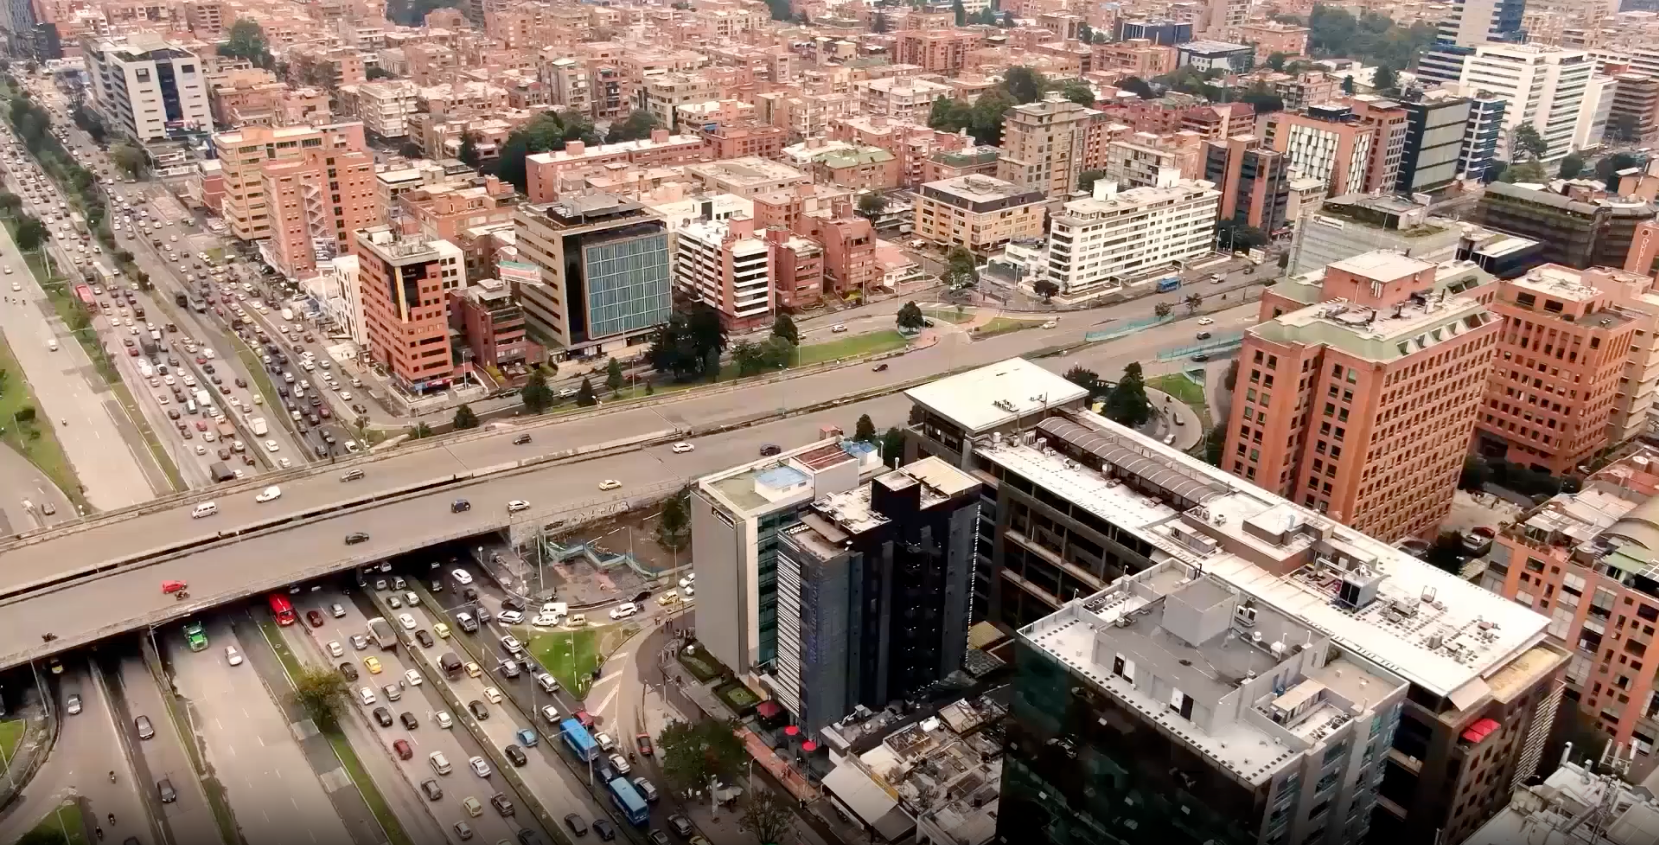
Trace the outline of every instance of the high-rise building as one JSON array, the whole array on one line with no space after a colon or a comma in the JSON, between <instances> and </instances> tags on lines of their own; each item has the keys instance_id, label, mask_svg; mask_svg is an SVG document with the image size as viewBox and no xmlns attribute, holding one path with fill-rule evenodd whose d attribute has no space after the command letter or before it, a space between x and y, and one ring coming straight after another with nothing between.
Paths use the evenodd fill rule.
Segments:
<instances>
[{"instance_id":1,"label":"high-rise building","mask_svg":"<svg viewBox=\"0 0 1659 845\"><path fill-rule=\"evenodd\" d=\"M594 194L541 205L521 206L514 214L516 244L520 258L539 267L540 282L518 284L517 291L532 337L558 357L601 355L644 337L668 319L671 307L669 242L664 220L643 205L608 194Z\"/></svg>"},{"instance_id":2,"label":"high-rise building","mask_svg":"<svg viewBox=\"0 0 1659 845\"><path fill-rule=\"evenodd\" d=\"M1014 107L1005 112L1001 145L1003 151L998 163L997 178L1024 189L1040 192L1051 200L1064 198L1077 187L1079 175L1085 171L1091 123L1103 117L1102 113L1052 94L1043 100Z\"/></svg>"},{"instance_id":3,"label":"high-rise building","mask_svg":"<svg viewBox=\"0 0 1659 845\"><path fill-rule=\"evenodd\" d=\"M1546 163L1555 163L1572 151L1580 126L1581 112L1587 108L1593 111L1599 108L1599 87L1592 89L1595 62L1587 52L1539 45L1494 43L1477 46L1464 62L1458 82L1460 89L1486 91L1507 101L1503 126L1509 132L1499 139L1502 156L1513 160L1515 152L1506 146L1513 137L1512 131L1522 125L1532 125L1548 147L1540 160Z\"/></svg>"},{"instance_id":4,"label":"high-rise building","mask_svg":"<svg viewBox=\"0 0 1659 845\"><path fill-rule=\"evenodd\" d=\"M1275 113L1267 119L1266 143L1285 155L1293 175L1323 180L1326 184L1328 197L1363 192L1370 166L1373 146L1377 143L1377 128L1361 123L1347 105L1316 105L1308 107L1303 113Z\"/></svg>"},{"instance_id":5,"label":"high-rise building","mask_svg":"<svg viewBox=\"0 0 1659 845\"><path fill-rule=\"evenodd\" d=\"M1536 840L1562 845L1641 845L1646 840L1653 840L1659 806L1649 782L1636 787L1622 778L1623 767L1631 762L1627 753L1601 757L1602 766L1596 769L1565 759L1575 749L1565 748L1560 767L1541 783L1516 790L1508 806L1463 841L1465 845L1509 845ZM1630 781L1640 780L1632 766ZM1587 755L1596 749L1578 749Z\"/></svg>"},{"instance_id":6,"label":"high-rise building","mask_svg":"<svg viewBox=\"0 0 1659 845\"><path fill-rule=\"evenodd\" d=\"M1245 333L1235 399L1227 425L1221 468L1314 510L1386 541L1431 533L1448 514L1498 341L1499 319L1468 291L1489 281L1487 274L1462 261L1437 265L1391 253L1373 252L1330 264L1314 292L1311 278L1283 286L1309 288L1283 296L1275 289L1262 299L1263 322Z\"/></svg>"},{"instance_id":7,"label":"high-rise building","mask_svg":"<svg viewBox=\"0 0 1659 845\"><path fill-rule=\"evenodd\" d=\"M1470 113L1459 155L1458 168L1465 179L1482 180L1488 168L1498 160L1499 141L1503 136L1508 102L1500 96L1484 90L1461 89L1470 100Z\"/></svg>"},{"instance_id":8,"label":"high-rise building","mask_svg":"<svg viewBox=\"0 0 1659 845\"><path fill-rule=\"evenodd\" d=\"M1583 270L1595 266L1624 267L1643 225L1656 219L1659 208L1642 198L1610 195L1599 181L1556 182L1542 187L1496 182L1487 186L1477 208L1478 220L1487 227L1540 241L1544 245L1543 260Z\"/></svg>"},{"instance_id":9,"label":"high-rise building","mask_svg":"<svg viewBox=\"0 0 1659 845\"><path fill-rule=\"evenodd\" d=\"M1492 308L1503 320L1497 352L1476 426L1475 448L1484 455L1555 475L1564 475L1607 446L1608 425L1617 404L1618 392L1638 327L1638 316L1615 307L1606 293L1584 279L1581 271L1554 264L1531 269L1525 276L1500 282Z\"/></svg>"},{"instance_id":10,"label":"high-rise building","mask_svg":"<svg viewBox=\"0 0 1659 845\"><path fill-rule=\"evenodd\" d=\"M111 130L142 142L161 140L176 131L204 132L212 130L207 74L198 56L151 33L139 33L115 39L88 39L83 45L93 104Z\"/></svg>"},{"instance_id":11,"label":"high-rise building","mask_svg":"<svg viewBox=\"0 0 1659 845\"><path fill-rule=\"evenodd\" d=\"M1402 194L1432 193L1448 187L1463 174L1459 163L1471 117L1471 99L1439 90L1400 102L1407 115L1407 130L1395 190Z\"/></svg>"},{"instance_id":12,"label":"high-rise building","mask_svg":"<svg viewBox=\"0 0 1659 845\"><path fill-rule=\"evenodd\" d=\"M1210 182L1180 179L1175 171L1164 169L1155 185L1119 191L1113 181L1098 180L1090 197L1068 201L1052 219L1047 278L1067 297L1104 292L1163 268L1174 268L1210 252L1215 240L1215 227L1221 195Z\"/></svg>"},{"instance_id":13,"label":"high-rise building","mask_svg":"<svg viewBox=\"0 0 1659 845\"><path fill-rule=\"evenodd\" d=\"M776 303L768 248L764 240L756 236L753 217L737 216L723 221L705 220L693 221L675 231L674 275L676 287L686 296L709 306L719 314L728 331L745 333L771 324Z\"/></svg>"},{"instance_id":14,"label":"high-rise building","mask_svg":"<svg viewBox=\"0 0 1659 845\"><path fill-rule=\"evenodd\" d=\"M695 615L699 642L717 659L738 674L756 678L771 670L779 652L778 609L778 558L781 539L821 497L853 490L885 469L875 446L834 437L697 479L690 498L692 556L697 572Z\"/></svg>"},{"instance_id":15,"label":"high-rise building","mask_svg":"<svg viewBox=\"0 0 1659 845\"><path fill-rule=\"evenodd\" d=\"M1394 191L1404 156L1409 129L1409 113L1398 102L1371 95L1356 95L1348 98L1348 104L1360 124L1375 129L1365 176L1364 191L1372 193L1390 193Z\"/></svg>"},{"instance_id":16,"label":"high-rise building","mask_svg":"<svg viewBox=\"0 0 1659 845\"><path fill-rule=\"evenodd\" d=\"M270 239L263 246L272 262L286 278L295 279L309 275L321 262L353 250L355 233L380 222L374 157L361 151L308 149L297 159L279 160L265 166L261 171L262 189L268 211Z\"/></svg>"},{"instance_id":17,"label":"high-rise building","mask_svg":"<svg viewBox=\"0 0 1659 845\"><path fill-rule=\"evenodd\" d=\"M462 251L445 241L404 235L382 224L356 233L364 315L369 343L366 352L370 360L383 367L399 387L414 394L448 387L456 371L449 333L449 300L451 292L466 287Z\"/></svg>"},{"instance_id":18,"label":"high-rise building","mask_svg":"<svg viewBox=\"0 0 1659 845\"><path fill-rule=\"evenodd\" d=\"M1435 45L1420 56L1418 76L1428 83L1455 83L1460 78L1464 64L1478 46L1493 42L1520 42L1526 36L1521 24L1525 14L1526 0L1453 0L1451 12L1438 24Z\"/></svg>"},{"instance_id":19,"label":"high-rise building","mask_svg":"<svg viewBox=\"0 0 1659 845\"><path fill-rule=\"evenodd\" d=\"M1546 641L1547 619L1374 538L1081 408L1087 394L1040 367L1002 362L907 391L915 406L906 452L938 456L966 469L982 482L975 619L1020 632L1019 672L997 835L1005 843L1193 842L1298 842L1269 836L1275 825L1296 826L1307 842L1380 841L1457 842L1497 811L1513 786L1536 773L1555 713L1567 655ZM1379 708L1364 719L1353 711L1302 722L1307 706ZM1271 767L1309 749L1295 783ZM1348 382L1329 368L1305 375L1324 395L1326 381ZM1323 666L1332 680L1282 699ZM1403 701L1393 696L1392 675L1410 686ZM1293 667L1250 663L1301 655ZM1246 738L1253 727L1269 732L1279 743ZM1329 660L1353 661L1338 680ZM1368 785L1377 790L1376 811L1367 815ZM1360 726L1345 740L1337 734L1350 722ZM1399 726L1387 737L1394 703Z\"/></svg>"},{"instance_id":20,"label":"high-rise building","mask_svg":"<svg viewBox=\"0 0 1659 845\"><path fill-rule=\"evenodd\" d=\"M264 170L268 165L281 161L300 160L307 150L344 153L364 151L365 142L362 122L346 122L319 126L298 126L278 127L248 126L234 131L215 134L212 139L215 155L221 163L225 191L221 204L222 214L234 236L244 241L261 240L271 236L269 198L265 195Z\"/></svg>"},{"instance_id":21,"label":"high-rise building","mask_svg":"<svg viewBox=\"0 0 1659 845\"><path fill-rule=\"evenodd\" d=\"M962 668L967 643L980 482L939 458L929 458L877 476L866 485L817 498L800 516L800 524L781 532L776 559L778 652L770 686L778 701L810 737L862 705L875 710L912 696Z\"/></svg>"},{"instance_id":22,"label":"high-rise building","mask_svg":"<svg viewBox=\"0 0 1659 845\"><path fill-rule=\"evenodd\" d=\"M1616 85L1612 99L1605 138L1616 143L1635 143L1651 137L1659 130L1659 76L1641 73L1625 72L1614 77Z\"/></svg>"},{"instance_id":23,"label":"high-rise building","mask_svg":"<svg viewBox=\"0 0 1659 845\"><path fill-rule=\"evenodd\" d=\"M1206 142L1206 157L1203 178L1217 187L1222 192L1217 220L1231 220L1237 226L1255 227L1265 233L1275 233L1288 226L1289 184L1290 180L1288 164L1283 154L1258 145L1258 139L1251 135L1239 135L1227 139Z\"/></svg>"}]
</instances>

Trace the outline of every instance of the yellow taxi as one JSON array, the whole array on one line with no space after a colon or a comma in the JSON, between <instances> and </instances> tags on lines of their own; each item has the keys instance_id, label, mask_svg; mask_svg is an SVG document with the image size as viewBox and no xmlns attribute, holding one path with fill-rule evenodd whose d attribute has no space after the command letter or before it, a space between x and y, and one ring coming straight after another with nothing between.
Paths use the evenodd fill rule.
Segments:
<instances>
[{"instance_id":1,"label":"yellow taxi","mask_svg":"<svg viewBox=\"0 0 1659 845\"><path fill-rule=\"evenodd\" d=\"M433 625L433 630L437 637L445 639L450 638L450 630L447 624L439 622Z\"/></svg>"},{"instance_id":2,"label":"yellow taxi","mask_svg":"<svg viewBox=\"0 0 1659 845\"><path fill-rule=\"evenodd\" d=\"M374 674L379 674L383 671L383 667L377 657L373 656L369 656L364 658L363 662L369 673Z\"/></svg>"}]
</instances>

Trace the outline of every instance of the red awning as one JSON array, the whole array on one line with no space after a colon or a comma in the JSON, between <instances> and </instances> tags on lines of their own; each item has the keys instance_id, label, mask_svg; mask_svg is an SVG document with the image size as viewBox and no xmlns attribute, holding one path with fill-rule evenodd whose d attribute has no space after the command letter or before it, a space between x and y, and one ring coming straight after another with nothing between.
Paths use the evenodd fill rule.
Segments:
<instances>
[{"instance_id":1,"label":"red awning","mask_svg":"<svg viewBox=\"0 0 1659 845\"><path fill-rule=\"evenodd\" d=\"M1484 718L1476 722L1463 732L1462 739L1468 742L1477 744L1499 729L1500 725L1497 721L1489 718Z\"/></svg>"},{"instance_id":2,"label":"red awning","mask_svg":"<svg viewBox=\"0 0 1659 845\"><path fill-rule=\"evenodd\" d=\"M793 737L798 735L800 731L798 726L792 725L784 727L784 731L787 736Z\"/></svg>"},{"instance_id":3,"label":"red awning","mask_svg":"<svg viewBox=\"0 0 1659 845\"><path fill-rule=\"evenodd\" d=\"M770 701L763 701L756 706L756 713L763 718L773 718L782 712L780 707L776 702Z\"/></svg>"}]
</instances>

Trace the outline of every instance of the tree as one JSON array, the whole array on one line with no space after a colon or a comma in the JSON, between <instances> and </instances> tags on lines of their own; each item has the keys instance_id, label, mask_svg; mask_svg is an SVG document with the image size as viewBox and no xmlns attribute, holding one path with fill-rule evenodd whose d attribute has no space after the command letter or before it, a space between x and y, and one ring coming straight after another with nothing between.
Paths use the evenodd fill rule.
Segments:
<instances>
[{"instance_id":1,"label":"tree","mask_svg":"<svg viewBox=\"0 0 1659 845\"><path fill-rule=\"evenodd\" d=\"M1355 92L1355 83L1352 75L1344 75L1340 86L1343 93L1347 95L1353 95Z\"/></svg>"},{"instance_id":2,"label":"tree","mask_svg":"<svg viewBox=\"0 0 1659 845\"><path fill-rule=\"evenodd\" d=\"M1062 92L1065 99L1086 107L1093 107L1097 99L1094 90L1080 80L1067 80L1062 87Z\"/></svg>"},{"instance_id":3,"label":"tree","mask_svg":"<svg viewBox=\"0 0 1659 845\"><path fill-rule=\"evenodd\" d=\"M597 405L598 403L591 381L588 377L584 377L578 389L575 399L576 404L580 407L592 407Z\"/></svg>"},{"instance_id":4,"label":"tree","mask_svg":"<svg viewBox=\"0 0 1659 845\"><path fill-rule=\"evenodd\" d=\"M1081 365L1073 365L1064 375L1065 379L1093 393L1100 389L1101 383L1097 373Z\"/></svg>"},{"instance_id":5,"label":"tree","mask_svg":"<svg viewBox=\"0 0 1659 845\"><path fill-rule=\"evenodd\" d=\"M952 5L952 9L954 16L954 24L959 27L966 25L966 11L962 0L953 0Z\"/></svg>"},{"instance_id":6,"label":"tree","mask_svg":"<svg viewBox=\"0 0 1659 845\"><path fill-rule=\"evenodd\" d=\"M1227 431L1227 423L1223 421L1216 424L1207 432L1205 442L1205 461L1213 466L1221 467Z\"/></svg>"},{"instance_id":7,"label":"tree","mask_svg":"<svg viewBox=\"0 0 1659 845\"><path fill-rule=\"evenodd\" d=\"M1173 311L1173 304L1166 302L1159 302L1154 305L1154 316L1161 319L1168 317Z\"/></svg>"},{"instance_id":8,"label":"tree","mask_svg":"<svg viewBox=\"0 0 1659 845\"><path fill-rule=\"evenodd\" d=\"M890 25L888 17L884 12L878 12L872 17L871 24L871 32L878 34L885 33L890 30Z\"/></svg>"},{"instance_id":9,"label":"tree","mask_svg":"<svg viewBox=\"0 0 1659 845\"><path fill-rule=\"evenodd\" d=\"M1426 554L1425 560L1438 568L1455 575L1460 575L1466 555L1459 532L1448 530L1440 532Z\"/></svg>"},{"instance_id":10,"label":"tree","mask_svg":"<svg viewBox=\"0 0 1659 845\"><path fill-rule=\"evenodd\" d=\"M25 214L18 220L16 228L13 234L13 238L18 248L24 251L32 251L41 246L49 237L48 231L44 224L36 218Z\"/></svg>"},{"instance_id":11,"label":"tree","mask_svg":"<svg viewBox=\"0 0 1659 845\"><path fill-rule=\"evenodd\" d=\"M126 174L135 178L143 178L147 173L149 168L147 154L141 149L124 141L111 146L108 153L111 163L119 170Z\"/></svg>"},{"instance_id":12,"label":"tree","mask_svg":"<svg viewBox=\"0 0 1659 845\"><path fill-rule=\"evenodd\" d=\"M577 140L596 145L600 139L591 122L585 115L568 110L563 112L545 112L535 117L511 133L502 145L499 156L498 177L514 185L522 192L527 192L527 173L525 159L528 154L562 150L567 142Z\"/></svg>"},{"instance_id":13,"label":"tree","mask_svg":"<svg viewBox=\"0 0 1659 845\"><path fill-rule=\"evenodd\" d=\"M892 467L898 465L902 460L904 445L904 434L898 427L891 427L881 436L880 445L882 458L884 465Z\"/></svg>"},{"instance_id":14,"label":"tree","mask_svg":"<svg viewBox=\"0 0 1659 845\"><path fill-rule=\"evenodd\" d=\"M1612 115L1609 119L1606 132L1607 137L1616 142L1627 143L1635 143L1641 140L1637 116L1627 111Z\"/></svg>"},{"instance_id":15,"label":"tree","mask_svg":"<svg viewBox=\"0 0 1659 845\"><path fill-rule=\"evenodd\" d=\"M1151 419L1153 412L1152 405L1146 394L1142 368L1138 362L1132 362L1126 366L1122 377L1107 395L1105 403L1105 416L1120 424L1131 427L1139 427Z\"/></svg>"},{"instance_id":16,"label":"tree","mask_svg":"<svg viewBox=\"0 0 1659 845\"><path fill-rule=\"evenodd\" d=\"M365 69L366 80L373 81L392 77L391 72L377 65L370 66Z\"/></svg>"},{"instance_id":17,"label":"tree","mask_svg":"<svg viewBox=\"0 0 1659 845\"><path fill-rule=\"evenodd\" d=\"M417 143L410 141L403 144L399 147L398 154L406 158L414 159L423 157L424 153L422 147Z\"/></svg>"},{"instance_id":18,"label":"tree","mask_svg":"<svg viewBox=\"0 0 1659 845\"><path fill-rule=\"evenodd\" d=\"M1077 189L1081 191L1092 194L1095 185L1098 181L1106 176L1106 172L1102 170L1090 170L1079 173Z\"/></svg>"},{"instance_id":19,"label":"tree","mask_svg":"<svg viewBox=\"0 0 1659 845\"><path fill-rule=\"evenodd\" d=\"M728 722L704 719L695 723L671 721L657 737L657 748L664 775L674 789L681 792L707 788L714 779L731 784L748 763L749 758L744 744L734 732L736 726Z\"/></svg>"},{"instance_id":20,"label":"tree","mask_svg":"<svg viewBox=\"0 0 1659 845\"><path fill-rule=\"evenodd\" d=\"M1135 75L1120 80L1117 84L1118 89L1129 91L1142 99L1154 99L1158 96L1149 83Z\"/></svg>"},{"instance_id":21,"label":"tree","mask_svg":"<svg viewBox=\"0 0 1659 845\"><path fill-rule=\"evenodd\" d=\"M1543 165L1537 160L1530 158L1520 163L1512 165L1504 169L1499 177L1499 181L1507 183L1523 182L1530 183L1541 183L1547 181L1548 177Z\"/></svg>"},{"instance_id":22,"label":"tree","mask_svg":"<svg viewBox=\"0 0 1659 845\"><path fill-rule=\"evenodd\" d=\"M6 191L0 191L0 214L10 218L22 209L22 199L16 195Z\"/></svg>"},{"instance_id":23,"label":"tree","mask_svg":"<svg viewBox=\"0 0 1659 845\"><path fill-rule=\"evenodd\" d=\"M940 280L949 287L955 289L973 287L978 281L977 257L971 252L962 246L953 246L946 254L946 268Z\"/></svg>"},{"instance_id":24,"label":"tree","mask_svg":"<svg viewBox=\"0 0 1659 845\"><path fill-rule=\"evenodd\" d=\"M896 323L898 328L903 331L918 331L925 326L926 320L919 307L913 302L908 302L897 311Z\"/></svg>"},{"instance_id":25,"label":"tree","mask_svg":"<svg viewBox=\"0 0 1659 845\"><path fill-rule=\"evenodd\" d=\"M876 435L876 430L872 420L867 413L860 416L856 422L854 435L853 439L858 442L870 443L875 441Z\"/></svg>"},{"instance_id":26,"label":"tree","mask_svg":"<svg viewBox=\"0 0 1659 845\"><path fill-rule=\"evenodd\" d=\"M1265 83L1257 82L1237 97L1237 101L1251 106L1255 111L1257 115L1265 115L1284 110L1284 100L1278 95L1267 89Z\"/></svg>"},{"instance_id":27,"label":"tree","mask_svg":"<svg viewBox=\"0 0 1659 845\"><path fill-rule=\"evenodd\" d=\"M1372 88L1377 91L1389 91L1397 88L1398 84L1396 72L1393 68L1386 64L1380 64L1376 69L1373 77Z\"/></svg>"},{"instance_id":28,"label":"tree","mask_svg":"<svg viewBox=\"0 0 1659 845\"><path fill-rule=\"evenodd\" d=\"M859 214L873 221L884 211L888 203L888 199L883 191L869 191L859 196L857 207Z\"/></svg>"},{"instance_id":29,"label":"tree","mask_svg":"<svg viewBox=\"0 0 1659 845\"><path fill-rule=\"evenodd\" d=\"M1245 225L1238 225L1233 219L1226 219L1217 223L1218 242L1235 251L1253 249L1263 247L1270 243L1270 237L1259 228Z\"/></svg>"},{"instance_id":30,"label":"tree","mask_svg":"<svg viewBox=\"0 0 1659 845\"><path fill-rule=\"evenodd\" d=\"M1047 81L1043 74L1027 66L1016 66L1008 70L1004 76L1002 87L1018 104L1030 103L1039 99L1047 88Z\"/></svg>"},{"instance_id":31,"label":"tree","mask_svg":"<svg viewBox=\"0 0 1659 845\"><path fill-rule=\"evenodd\" d=\"M1275 51L1269 55L1265 63L1268 68L1276 72L1282 72L1289 56L1283 52Z\"/></svg>"},{"instance_id":32,"label":"tree","mask_svg":"<svg viewBox=\"0 0 1659 845\"><path fill-rule=\"evenodd\" d=\"M1042 297L1046 303L1055 295L1060 292L1060 286L1046 277L1037 280L1033 284L1033 292Z\"/></svg>"},{"instance_id":33,"label":"tree","mask_svg":"<svg viewBox=\"0 0 1659 845\"><path fill-rule=\"evenodd\" d=\"M348 691L347 683L343 676L329 668L307 664L300 667L298 674L292 679L294 687L292 693L295 702L320 729L329 730L337 726L337 709L345 699Z\"/></svg>"},{"instance_id":34,"label":"tree","mask_svg":"<svg viewBox=\"0 0 1659 845\"><path fill-rule=\"evenodd\" d=\"M1223 385L1226 390L1231 391L1235 389L1239 370L1239 362L1237 358L1233 358L1224 374L1223 381Z\"/></svg>"},{"instance_id":35,"label":"tree","mask_svg":"<svg viewBox=\"0 0 1659 845\"><path fill-rule=\"evenodd\" d=\"M790 6L789 0L766 0L769 10L771 18L776 21L790 21L793 17L793 11Z\"/></svg>"},{"instance_id":36,"label":"tree","mask_svg":"<svg viewBox=\"0 0 1659 845\"><path fill-rule=\"evenodd\" d=\"M1201 294L1195 292L1189 294L1183 299L1183 303L1188 310L1189 314L1195 313L1202 305L1204 298Z\"/></svg>"},{"instance_id":37,"label":"tree","mask_svg":"<svg viewBox=\"0 0 1659 845\"><path fill-rule=\"evenodd\" d=\"M1491 472L1486 462L1480 457L1473 455L1468 455L1465 459L1458 483L1458 488L1470 492L1483 492L1491 476Z\"/></svg>"},{"instance_id":38,"label":"tree","mask_svg":"<svg viewBox=\"0 0 1659 845\"><path fill-rule=\"evenodd\" d=\"M1643 160L1632 154L1620 152L1604 157L1597 162L1594 171L1597 177L1605 182L1609 191L1617 191L1620 179L1618 175L1619 171L1640 166Z\"/></svg>"},{"instance_id":39,"label":"tree","mask_svg":"<svg viewBox=\"0 0 1659 845\"><path fill-rule=\"evenodd\" d=\"M690 521L686 493L682 491L666 499L659 514L655 534L656 540L660 546L671 551L682 549L690 539Z\"/></svg>"},{"instance_id":40,"label":"tree","mask_svg":"<svg viewBox=\"0 0 1659 845\"><path fill-rule=\"evenodd\" d=\"M1511 138L1511 159L1512 163L1524 158L1541 159L1549 152L1548 144L1542 137L1536 128L1529 124L1522 124L1513 131Z\"/></svg>"},{"instance_id":41,"label":"tree","mask_svg":"<svg viewBox=\"0 0 1659 845\"><path fill-rule=\"evenodd\" d=\"M1077 34L1079 42L1086 45L1092 43L1094 34L1092 28L1086 23L1080 23Z\"/></svg>"},{"instance_id":42,"label":"tree","mask_svg":"<svg viewBox=\"0 0 1659 845\"><path fill-rule=\"evenodd\" d=\"M480 424L480 420L469 404L461 404L454 413L453 428L459 430L476 429Z\"/></svg>"},{"instance_id":43,"label":"tree","mask_svg":"<svg viewBox=\"0 0 1659 845\"><path fill-rule=\"evenodd\" d=\"M269 51L267 40L260 25L252 20L244 18L236 21L231 27L228 40L217 48L218 55L222 56L247 60L257 67L268 69L274 67L274 61Z\"/></svg>"},{"instance_id":44,"label":"tree","mask_svg":"<svg viewBox=\"0 0 1659 845\"><path fill-rule=\"evenodd\" d=\"M781 313L776 318L771 332L772 336L783 339L792 346L799 346L799 330L789 315Z\"/></svg>"},{"instance_id":45,"label":"tree","mask_svg":"<svg viewBox=\"0 0 1659 845\"><path fill-rule=\"evenodd\" d=\"M709 374L711 358L714 372L718 372L719 355L727 348L726 330L717 313L707 305L696 303L675 311L666 323L658 329L645 359L656 372L668 373L678 380L685 381Z\"/></svg>"},{"instance_id":46,"label":"tree","mask_svg":"<svg viewBox=\"0 0 1659 845\"><path fill-rule=\"evenodd\" d=\"M1570 153L1562 159L1559 165L1558 178L1565 179L1574 179L1584 172L1586 166L1583 158L1575 153Z\"/></svg>"},{"instance_id":47,"label":"tree","mask_svg":"<svg viewBox=\"0 0 1659 845\"><path fill-rule=\"evenodd\" d=\"M464 163L475 170L479 167L480 159L478 149L477 136L469 130L463 133L459 151L459 159Z\"/></svg>"},{"instance_id":48,"label":"tree","mask_svg":"<svg viewBox=\"0 0 1659 845\"><path fill-rule=\"evenodd\" d=\"M745 801L741 817L744 825L762 845L770 843L781 843L791 831L794 819L794 810L787 801L771 790L765 790L750 793Z\"/></svg>"},{"instance_id":49,"label":"tree","mask_svg":"<svg viewBox=\"0 0 1659 845\"><path fill-rule=\"evenodd\" d=\"M605 138L605 143L616 143L650 138L652 131L660 126L656 117L648 111L634 110L629 112L623 120L613 122Z\"/></svg>"},{"instance_id":50,"label":"tree","mask_svg":"<svg viewBox=\"0 0 1659 845\"><path fill-rule=\"evenodd\" d=\"M538 367L532 370L520 392L525 409L532 414L542 414L552 406L554 399L553 391L548 386L546 376L542 369Z\"/></svg>"},{"instance_id":51,"label":"tree","mask_svg":"<svg viewBox=\"0 0 1659 845\"><path fill-rule=\"evenodd\" d=\"M622 366L618 360L613 357L607 362L607 370L606 387L615 395L621 390L625 383L625 378Z\"/></svg>"}]
</instances>

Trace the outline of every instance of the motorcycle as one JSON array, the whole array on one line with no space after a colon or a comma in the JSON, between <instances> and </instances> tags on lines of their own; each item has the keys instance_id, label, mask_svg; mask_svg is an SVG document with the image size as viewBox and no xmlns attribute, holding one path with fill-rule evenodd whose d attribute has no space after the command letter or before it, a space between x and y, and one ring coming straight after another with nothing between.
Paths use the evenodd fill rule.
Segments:
<instances>
[{"instance_id":1,"label":"motorcycle","mask_svg":"<svg viewBox=\"0 0 1659 845\"><path fill-rule=\"evenodd\" d=\"M117 779L116 771L112 770L109 773L109 778L111 783L116 783Z\"/></svg>"}]
</instances>

